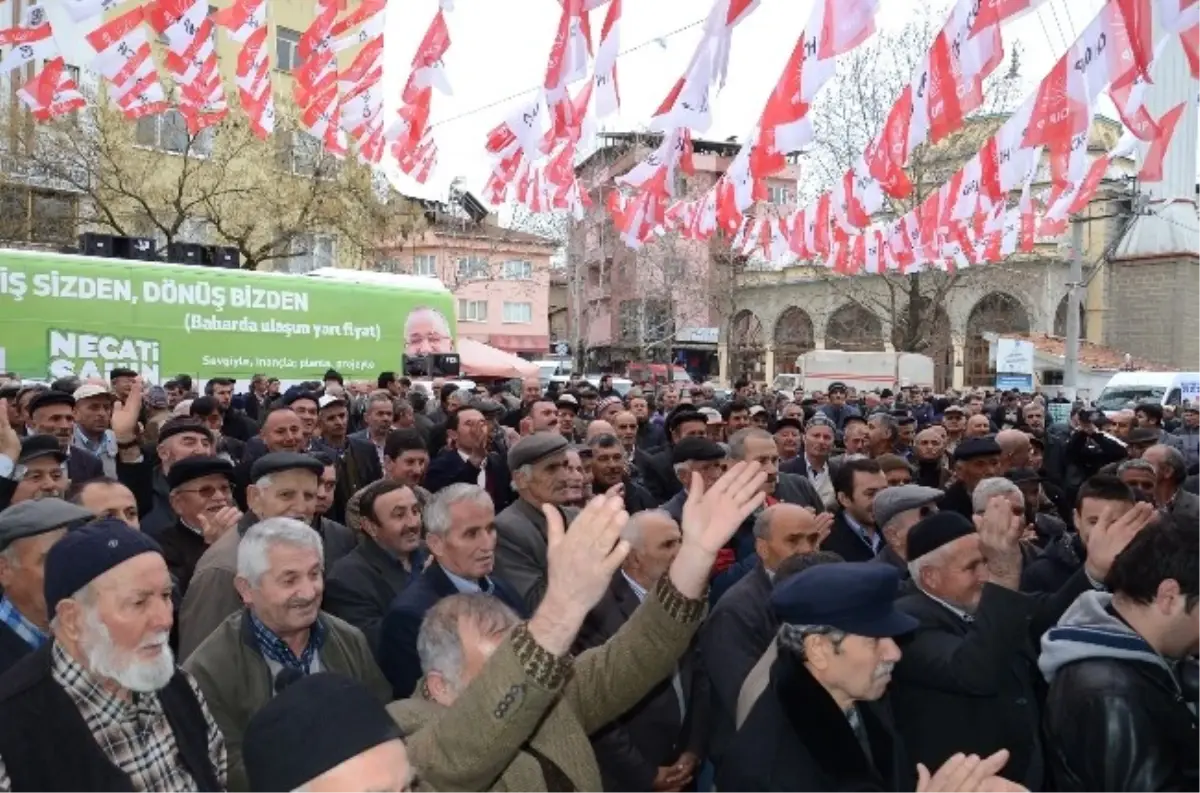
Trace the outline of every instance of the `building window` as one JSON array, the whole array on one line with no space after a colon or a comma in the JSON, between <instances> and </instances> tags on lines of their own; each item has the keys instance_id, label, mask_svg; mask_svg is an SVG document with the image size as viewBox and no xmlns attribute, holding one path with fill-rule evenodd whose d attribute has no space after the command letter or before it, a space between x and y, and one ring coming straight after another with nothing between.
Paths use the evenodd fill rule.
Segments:
<instances>
[{"instance_id":1,"label":"building window","mask_svg":"<svg viewBox=\"0 0 1200 793\"><path fill-rule=\"evenodd\" d=\"M489 266L486 257L471 256L458 259L457 272L459 279L468 280L483 279L488 277Z\"/></svg>"},{"instance_id":2,"label":"building window","mask_svg":"<svg viewBox=\"0 0 1200 793\"><path fill-rule=\"evenodd\" d=\"M458 302L458 320L464 322L487 322L487 301L481 300L472 300L460 299Z\"/></svg>"},{"instance_id":3,"label":"building window","mask_svg":"<svg viewBox=\"0 0 1200 793\"><path fill-rule=\"evenodd\" d=\"M416 276L431 277L437 277L437 257L433 254L422 254L414 256L412 274Z\"/></svg>"},{"instance_id":4,"label":"building window","mask_svg":"<svg viewBox=\"0 0 1200 793\"><path fill-rule=\"evenodd\" d=\"M31 190L22 186L7 184L0 187L0 239L22 242L65 243L74 239L77 224L78 200L76 195L43 190Z\"/></svg>"},{"instance_id":5,"label":"building window","mask_svg":"<svg viewBox=\"0 0 1200 793\"><path fill-rule=\"evenodd\" d=\"M137 120L135 138L137 144L168 152L179 154L189 153L199 157L207 157L212 153L213 127L206 128L193 138L189 136L185 119L177 110L171 109L159 115L143 117ZM189 139L192 144L189 151Z\"/></svg>"},{"instance_id":6,"label":"building window","mask_svg":"<svg viewBox=\"0 0 1200 793\"><path fill-rule=\"evenodd\" d=\"M284 72L290 72L302 64L299 51L301 32L277 25L276 32L276 58L275 69Z\"/></svg>"},{"instance_id":7,"label":"building window","mask_svg":"<svg viewBox=\"0 0 1200 793\"><path fill-rule=\"evenodd\" d=\"M768 185L767 189L769 203L777 205L789 204L793 201L792 192L787 186L781 185Z\"/></svg>"},{"instance_id":8,"label":"building window","mask_svg":"<svg viewBox=\"0 0 1200 793\"><path fill-rule=\"evenodd\" d=\"M333 235L308 233L298 235L292 239L292 255L287 262L287 271L293 273L306 273L320 268L336 266L336 240Z\"/></svg>"},{"instance_id":9,"label":"building window","mask_svg":"<svg viewBox=\"0 0 1200 793\"><path fill-rule=\"evenodd\" d=\"M340 163L325 151L321 140L301 130L293 130L277 136L278 146L277 150L281 167L295 175L325 179L332 179L339 171Z\"/></svg>"},{"instance_id":10,"label":"building window","mask_svg":"<svg viewBox=\"0 0 1200 793\"><path fill-rule=\"evenodd\" d=\"M530 261L516 260L504 262L503 273L503 278L507 280L532 280L532 265Z\"/></svg>"},{"instance_id":11,"label":"building window","mask_svg":"<svg viewBox=\"0 0 1200 793\"><path fill-rule=\"evenodd\" d=\"M509 302L505 301L503 305L503 322L507 323L528 324L532 322L532 303L528 302Z\"/></svg>"}]
</instances>

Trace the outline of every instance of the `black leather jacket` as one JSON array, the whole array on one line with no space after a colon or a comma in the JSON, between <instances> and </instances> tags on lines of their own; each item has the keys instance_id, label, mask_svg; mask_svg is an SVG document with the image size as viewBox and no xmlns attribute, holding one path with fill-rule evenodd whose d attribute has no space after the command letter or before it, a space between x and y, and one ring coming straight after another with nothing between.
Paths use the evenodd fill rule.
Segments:
<instances>
[{"instance_id":1,"label":"black leather jacket","mask_svg":"<svg viewBox=\"0 0 1200 793\"><path fill-rule=\"evenodd\" d=\"M1200 788L1198 773L1199 737L1194 703L1189 703L1175 677L1164 668L1151 663L1103 657L1074 662L1060 669L1051 686L1044 711L1049 769L1056 791L1194 791Z\"/></svg>"}]
</instances>

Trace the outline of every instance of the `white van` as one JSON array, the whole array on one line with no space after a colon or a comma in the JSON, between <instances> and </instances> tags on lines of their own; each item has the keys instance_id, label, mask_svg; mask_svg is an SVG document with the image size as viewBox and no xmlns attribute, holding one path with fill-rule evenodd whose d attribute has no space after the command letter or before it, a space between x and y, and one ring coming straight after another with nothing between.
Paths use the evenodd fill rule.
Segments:
<instances>
[{"instance_id":1,"label":"white van","mask_svg":"<svg viewBox=\"0 0 1200 793\"><path fill-rule=\"evenodd\" d=\"M1096 400L1096 407L1110 414L1140 403L1151 402L1165 406L1178 406L1184 402L1195 402L1200 400L1200 372L1158 372L1136 371L1132 372L1119 372L1113 375Z\"/></svg>"}]
</instances>

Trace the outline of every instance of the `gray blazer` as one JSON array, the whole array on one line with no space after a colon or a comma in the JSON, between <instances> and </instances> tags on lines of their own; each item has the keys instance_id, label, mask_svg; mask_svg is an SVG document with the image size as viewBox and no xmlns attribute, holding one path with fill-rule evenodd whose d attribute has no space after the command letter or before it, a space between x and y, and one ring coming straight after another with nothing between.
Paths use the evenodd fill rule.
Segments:
<instances>
[{"instance_id":1,"label":"gray blazer","mask_svg":"<svg viewBox=\"0 0 1200 793\"><path fill-rule=\"evenodd\" d=\"M498 539L494 574L511 585L525 602L531 614L535 611L545 593L547 581L547 532L545 518L540 508L520 497L495 518ZM579 510L560 507L566 525L572 521Z\"/></svg>"}]
</instances>

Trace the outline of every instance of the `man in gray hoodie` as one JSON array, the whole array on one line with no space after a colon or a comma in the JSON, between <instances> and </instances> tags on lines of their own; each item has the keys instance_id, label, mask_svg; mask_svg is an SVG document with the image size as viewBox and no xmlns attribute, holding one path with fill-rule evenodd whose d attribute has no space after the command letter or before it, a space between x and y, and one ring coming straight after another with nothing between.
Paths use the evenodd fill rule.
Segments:
<instances>
[{"instance_id":1,"label":"man in gray hoodie","mask_svg":"<svg viewBox=\"0 0 1200 793\"><path fill-rule=\"evenodd\" d=\"M1200 628L1197 603L1200 598L1200 536L1194 526L1163 516L1136 536L1117 558L1105 581L1110 592L1092 591L1082 594L1054 627L1043 636L1039 667L1050 686L1044 713L1048 767L1056 790L1064 791L1107 790L1151 791L1196 789L1200 785L1195 690L1187 690L1181 668L1200 651Z\"/></svg>"}]
</instances>

